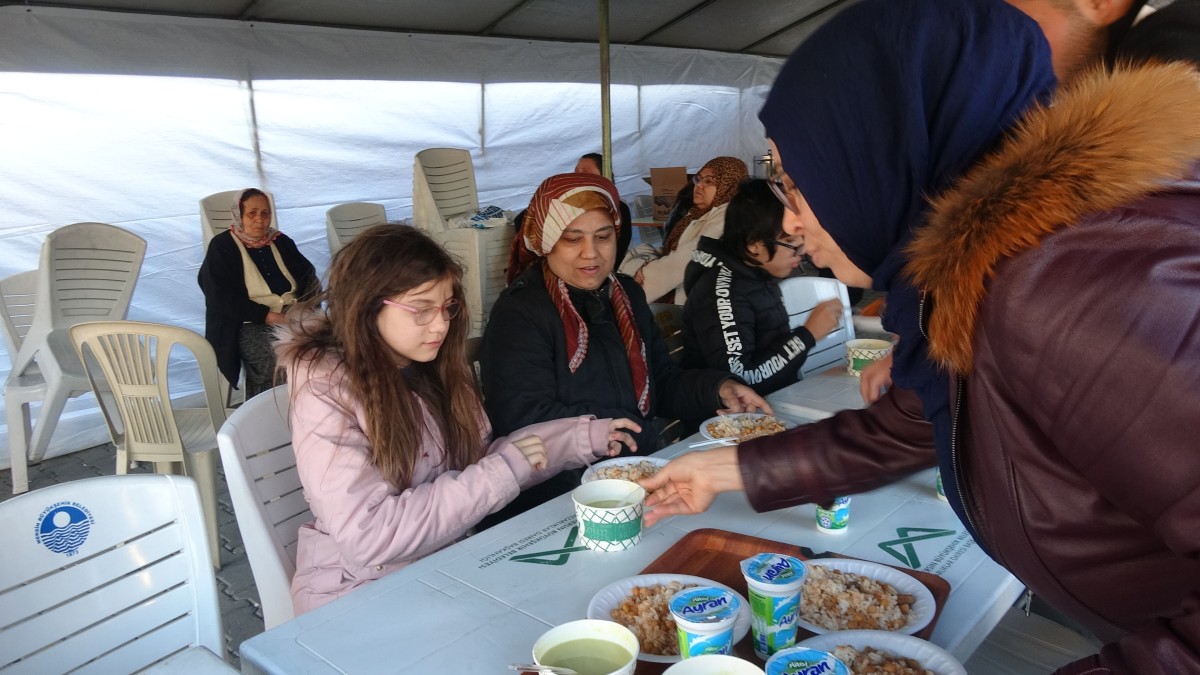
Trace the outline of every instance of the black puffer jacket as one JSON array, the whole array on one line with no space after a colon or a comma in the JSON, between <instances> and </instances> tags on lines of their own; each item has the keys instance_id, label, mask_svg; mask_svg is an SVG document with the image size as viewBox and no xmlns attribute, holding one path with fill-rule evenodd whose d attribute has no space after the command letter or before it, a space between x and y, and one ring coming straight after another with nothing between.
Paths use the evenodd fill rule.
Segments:
<instances>
[{"instance_id":1,"label":"black puffer jacket","mask_svg":"<svg viewBox=\"0 0 1200 675\"><path fill-rule=\"evenodd\" d=\"M711 416L722 406L717 391L729 374L712 370L684 370L672 361L639 285L627 276L618 277L631 301L638 329L644 341L650 377L650 415L642 416L638 410L627 357L616 323L606 286L595 292L570 289L571 298L589 329L587 356L574 374L569 371L563 323L546 288L540 264L522 275L499 297L492 310L480 353L485 406L496 435L504 435L532 423L587 414L637 420L644 428L636 437L639 455L657 451L660 442L653 424L654 416L696 421Z\"/></svg>"},{"instance_id":2,"label":"black puffer jacket","mask_svg":"<svg viewBox=\"0 0 1200 675\"><path fill-rule=\"evenodd\" d=\"M687 296L684 312L684 366L721 369L738 376L763 396L797 381L800 369L816 340L805 327L790 328L788 313L783 303L777 280L762 270L749 266L714 239L703 237L685 271L684 286Z\"/></svg>"}]
</instances>

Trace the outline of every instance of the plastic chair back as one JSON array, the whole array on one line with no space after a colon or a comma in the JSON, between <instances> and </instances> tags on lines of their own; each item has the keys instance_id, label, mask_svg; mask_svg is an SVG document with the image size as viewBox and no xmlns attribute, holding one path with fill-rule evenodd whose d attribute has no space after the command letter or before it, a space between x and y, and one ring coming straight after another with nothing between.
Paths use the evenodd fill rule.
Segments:
<instances>
[{"instance_id":1,"label":"plastic chair back","mask_svg":"<svg viewBox=\"0 0 1200 675\"><path fill-rule=\"evenodd\" d=\"M433 232L444 230L448 219L455 216L476 211L479 207L476 181L471 156L467 150L447 148L429 148L417 153L414 161L413 198L413 220L415 226Z\"/></svg>"},{"instance_id":2,"label":"plastic chair back","mask_svg":"<svg viewBox=\"0 0 1200 675\"><path fill-rule=\"evenodd\" d=\"M335 253L363 230L375 225L387 223L385 207L378 203L359 202L337 205L327 210L326 216L327 224L327 237L331 254Z\"/></svg>"},{"instance_id":3,"label":"plastic chair back","mask_svg":"<svg viewBox=\"0 0 1200 675\"><path fill-rule=\"evenodd\" d=\"M667 345L669 353L673 361L678 363L682 360L684 348L683 327L683 307L679 305L663 303L651 303L650 308L662 336Z\"/></svg>"},{"instance_id":4,"label":"plastic chair back","mask_svg":"<svg viewBox=\"0 0 1200 675\"><path fill-rule=\"evenodd\" d=\"M32 270L13 275L0 281L0 328L2 328L6 345L10 358L14 358L19 351L32 325L36 301L38 270Z\"/></svg>"},{"instance_id":5,"label":"plastic chair back","mask_svg":"<svg viewBox=\"0 0 1200 675\"><path fill-rule=\"evenodd\" d=\"M203 250L206 252L209 243L213 237L230 228L233 220L232 210L244 189L219 192L203 198L199 201ZM267 195L272 213L271 226L278 228L277 214L273 194L264 190Z\"/></svg>"},{"instance_id":6,"label":"plastic chair back","mask_svg":"<svg viewBox=\"0 0 1200 675\"><path fill-rule=\"evenodd\" d=\"M845 343L855 337L847 286L838 280L818 277L791 277L780 282L780 290L789 315L789 323L792 328L803 325L814 307L821 302L830 299L840 299L844 307L843 316L838 327L816 343L800 370L802 376L823 370L844 360L846 354Z\"/></svg>"},{"instance_id":7,"label":"plastic chair back","mask_svg":"<svg viewBox=\"0 0 1200 675\"><path fill-rule=\"evenodd\" d=\"M203 337L187 329L162 324L126 321L104 321L79 324L70 329L70 336L79 357L95 363L102 373L116 404L101 407L117 452L117 474L125 473L130 461L154 462L158 471L174 471L176 462L199 484L209 525L208 536L214 554L213 565L219 567L218 551L215 464L216 432L227 419L214 350ZM177 344L187 350L195 357L204 390L205 408L176 408L170 399L169 376L170 354ZM94 369L88 368L87 377L99 396Z\"/></svg>"},{"instance_id":8,"label":"plastic chair back","mask_svg":"<svg viewBox=\"0 0 1200 675\"><path fill-rule=\"evenodd\" d=\"M269 629L294 617L290 588L294 570L299 527L315 520L305 499L297 470L288 419L290 402L287 386L282 385L252 398L232 414L218 433L218 441L231 499L263 609L265 627Z\"/></svg>"},{"instance_id":9,"label":"plastic chair back","mask_svg":"<svg viewBox=\"0 0 1200 675\"><path fill-rule=\"evenodd\" d=\"M171 404L168 371L171 349L177 345L184 347L195 357L204 388L209 436L212 442L208 449L215 448L215 434L226 419L215 355L211 346L203 337L187 329L162 324L126 321L87 322L71 328L70 334L81 358L88 357L95 359L115 396L124 432L123 442L131 460L182 462L184 451L203 435L202 430L181 429L177 412Z\"/></svg>"},{"instance_id":10,"label":"plastic chair back","mask_svg":"<svg viewBox=\"0 0 1200 675\"><path fill-rule=\"evenodd\" d=\"M464 270L463 285L466 298L466 309L472 318L470 336L482 335L493 305L506 286L505 278L509 260L509 251L514 233L512 227L495 227L487 229L459 228L449 229L432 233L432 238L462 263Z\"/></svg>"},{"instance_id":11,"label":"plastic chair back","mask_svg":"<svg viewBox=\"0 0 1200 675\"><path fill-rule=\"evenodd\" d=\"M170 476L136 475L88 478L40 489L0 503L0 547L6 560L0 567L0 673L82 673L132 673L198 644L216 654L224 654L220 613L198 492L191 479Z\"/></svg>"},{"instance_id":12,"label":"plastic chair back","mask_svg":"<svg viewBox=\"0 0 1200 675\"><path fill-rule=\"evenodd\" d=\"M45 382L46 391L29 447L29 457L36 462L44 456L66 401L91 390L83 366L70 342L67 330L76 323L95 320L120 320L126 315L145 254L146 242L141 237L120 228L100 223L76 223L52 231L43 243L37 275L33 316L21 345L12 360L11 377L28 376L34 363Z\"/></svg>"}]
</instances>

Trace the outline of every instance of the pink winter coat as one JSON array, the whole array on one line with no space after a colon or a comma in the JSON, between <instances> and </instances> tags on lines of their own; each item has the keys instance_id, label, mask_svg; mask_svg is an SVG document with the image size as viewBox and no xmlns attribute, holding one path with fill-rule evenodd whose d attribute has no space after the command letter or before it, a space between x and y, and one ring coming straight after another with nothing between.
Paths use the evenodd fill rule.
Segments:
<instances>
[{"instance_id":1,"label":"pink winter coat","mask_svg":"<svg viewBox=\"0 0 1200 675\"><path fill-rule=\"evenodd\" d=\"M484 458L462 471L451 471L441 464L444 452L440 433L426 409L427 428L411 487L398 492L370 462L370 442L364 432L366 422L359 405L351 405L352 416L339 405L350 400L339 372L335 374L329 358L308 369L308 364L288 369L293 395L291 418L298 473L315 520L300 528L292 593L295 613L299 615L343 595L365 583L387 575L462 538L471 526L514 499L522 489L567 469L589 464L606 446L610 420L583 416L532 425L489 443ZM532 435L543 438L549 458L549 467L536 472L511 440Z\"/></svg>"}]
</instances>

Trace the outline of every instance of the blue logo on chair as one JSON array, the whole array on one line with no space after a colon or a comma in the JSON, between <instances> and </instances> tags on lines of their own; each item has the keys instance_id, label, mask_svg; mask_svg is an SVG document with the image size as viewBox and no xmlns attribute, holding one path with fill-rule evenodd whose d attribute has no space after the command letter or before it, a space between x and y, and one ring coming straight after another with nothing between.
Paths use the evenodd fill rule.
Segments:
<instances>
[{"instance_id":1,"label":"blue logo on chair","mask_svg":"<svg viewBox=\"0 0 1200 675\"><path fill-rule=\"evenodd\" d=\"M38 518L35 531L35 540L53 552L74 556L86 541L94 520L89 510L81 504L70 500L53 504L44 510Z\"/></svg>"}]
</instances>

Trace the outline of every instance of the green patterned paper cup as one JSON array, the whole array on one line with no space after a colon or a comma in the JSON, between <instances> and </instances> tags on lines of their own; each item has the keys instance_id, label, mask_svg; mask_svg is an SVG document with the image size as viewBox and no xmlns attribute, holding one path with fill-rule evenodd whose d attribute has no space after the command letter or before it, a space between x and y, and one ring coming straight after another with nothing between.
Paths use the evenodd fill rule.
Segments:
<instances>
[{"instance_id":1,"label":"green patterned paper cup","mask_svg":"<svg viewBox=\"0 0 1200 675\"><path fill-rule=\"evenodd\" d=\"M892 349L892 343L883 340L873 339L856 339L845 342L847 357L847 372L855 377L860 377L863 370L872 362L886 357Z\"/></svg>"},{"instance_id":2,"label":"green patterned paper cup","mask_svg":"<svg viewBox=\"0 0 1200 675\"><path fill-rule=\"evenodd\" d=\"M592 481L573 490L572 495L582 543L590 549L604 551L616 551L628 549L638 544L641 539L643 504L646 494L644 488L630 481L605 479Z\"/></svg>"}]
</instances>

